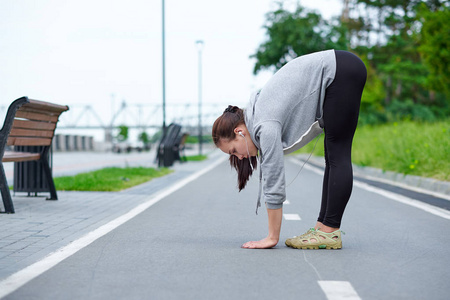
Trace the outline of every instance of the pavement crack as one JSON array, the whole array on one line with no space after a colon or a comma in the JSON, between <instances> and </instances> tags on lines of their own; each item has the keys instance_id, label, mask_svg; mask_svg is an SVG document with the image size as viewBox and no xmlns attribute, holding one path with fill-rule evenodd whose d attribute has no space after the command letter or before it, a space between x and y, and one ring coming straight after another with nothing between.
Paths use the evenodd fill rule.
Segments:
<instances>
[{"instance_id":1,"label":"pavement crack","mask_svg":"<svg viewBox=\"0 0 450 300\"><path fill-rule=\"evenodd\" d=\"M92 269L91 278L88 290L88 295L91 296L92 294L92 290L94 282L95 284L96 275L99 263L102 258L103 258L106 247L109 246L116 233L114 232L115 231L111 232L109 237L105 242L101 248L94 265Z\"/></svg>"},{"instance_id":2,"label":"pavement crack","mask_svg":"<svg viewBox=\"0 0 450 300\"><path fill-rule=\"evenodd\" d=\"M322 281L322 278L316 267L310 262L309 261L307 258L305 252L307 251L302 251L303 253L304 259L307 264L309 264L312 269L313 269L317 276L320 281Z\"/></svg>"}]
</instances>

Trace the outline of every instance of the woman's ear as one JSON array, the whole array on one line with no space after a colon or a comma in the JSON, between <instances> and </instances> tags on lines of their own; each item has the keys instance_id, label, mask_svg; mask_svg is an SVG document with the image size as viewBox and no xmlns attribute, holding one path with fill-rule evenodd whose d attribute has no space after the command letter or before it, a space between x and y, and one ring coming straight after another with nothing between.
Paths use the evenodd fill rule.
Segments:
<instances>
[{"instance_id":1,"label":"woman's ear","mask_svg":"<svg viewBox=\"0 0 450 300\"><path fill-rule=\"evenodd\" d=\"M242 132L240 133L245 134L246 131L245 130L244 126L240 126L242 125L239 126L234 129L234 133L237 135L239 135L239 132Z\"/></svg>"},{"instance_id":2,"label":"woman's ear","mask_svg":"<svg viewBox=\"0 0 450 300\"><path fill-rule=\"evenodd\" d=\"M238 132L241 132L243 130L238 127L236 127L233 131L236 136L240 133Z\"/></svg>"}]
</instances>

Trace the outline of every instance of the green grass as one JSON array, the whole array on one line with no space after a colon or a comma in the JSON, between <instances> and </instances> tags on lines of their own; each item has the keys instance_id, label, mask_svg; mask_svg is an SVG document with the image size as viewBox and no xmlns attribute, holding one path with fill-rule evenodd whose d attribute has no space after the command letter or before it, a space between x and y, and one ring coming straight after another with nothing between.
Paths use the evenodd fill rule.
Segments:
<instances>
[{"instance_id":1,"label":"green grass","mask_svg":"<svg viewBox=\"0 0 450 300\"><path fill-rule=\"evenodd\" d=\"M354 164L365 166L369 166L381 169L385 171L391 171L406 174L432 178L440 180L449 181L450 167L450 120L432 123L404 122L373 126L362 126L357 129L354 140L352 154L352 160ZM313 154L323 156L323 134ZM298 152L305 153L310 153L314 145L315 141L313 141Z\"/></svg>"},{"instance_id":2,"label":"green grass","mask_svg":"<svg viewBox=\"0 0 450 300\"><path fill-rule=\"evenodd\" d=\"M168 174L173 171L166 168L157 169L140 167L132 168L123 168L111 167L91 172L78 174L74 176L67 176L54 178L55 185L57 190L74 191L118 191L126 189Z\"/></svg>"},{"instance_id":3,"label":"green grass","mask_svg":"<svg viewBox=\"0 0 450 300\"><path fill-rule=\"evenodd\" d=\"M191 156L186 156L186 160L189 161L202 161L206 159L207 159L207 155L195 155Z\"/></svg>"}]
</instances>

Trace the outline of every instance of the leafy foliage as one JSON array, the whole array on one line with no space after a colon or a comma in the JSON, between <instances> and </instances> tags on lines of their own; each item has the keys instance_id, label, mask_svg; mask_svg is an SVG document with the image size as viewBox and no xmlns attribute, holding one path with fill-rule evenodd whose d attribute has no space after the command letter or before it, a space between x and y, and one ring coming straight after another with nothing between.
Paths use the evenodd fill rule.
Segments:
<instances>
[{"instance_id":1,"label":"leafy foliage","mask_svg":"<svg viewBox=\"0 0 450 300\"><path fill-rule=\"evenodd\" d=\"M421 42L419 49L418 49L423 58L425 66L430 70L426 83L432 89L443 92L449 99L450 95L450 12L450 8L445 6L434 12L429 9L426 5L422 4L419 10L418 17L421 21L423 25L419 34L419 39Z\"/></svg>"},{"instance_id":2,"label":"leafy foliage","mask_svg":"<svg viewBox=\"0 0 450 300\"><path fill-rule=\"evenodd\" d=\"M144 131L141 133L140 133L138 137L139 141L141 141L145 144L147 144L151 141L150 140L147 133Z\"/></svg>"},{"instance_id":3,"label":"leafy foliage","mask_svg":"<svg viewBox=\"0 0 450 300\"><path fill-rule=\"evenodd\" d=\"M447 118L450 114L450 45L450 15L449 2L442 0L344 0L344 9L340 18L329 21L324 20L318 13L309 11L299 5L292 11L284 9L282 1L277 9L267 14L265 25L267 40L260 45L257 51L252 57L256 59L254 74L263 69L271 69L275 71L294 58L309 53L332 48L351 51L360 56L365 63L368 70L368 78L362 100L360 119L362 123L370 124L402 119L431 121L441 118Z\"/></svg>"},{"instance_id":4,"label":"leafy foliage","mask_svg":"<svg viewBox=\"0 0 450 300\"><path fill-rule=\"evenodd\" d=\"M129 129L127 126L123 125L119 126L119 132L116 138L118 139L116 140L123 142L121 141L126 141L128 139L128 135Z\"/></svg>"},{"instance_id":5,"label":"leafy foliage","mask_svg":"<svg viewBox=\"0 0 450 300\"><path fill-rule=\"evenodd\" d=\"M251 56L257 59L253 73L257 74L260 70L275 67L276 70L280 68L290 60L298 56L314 52L331 48L338 48L345 46L345 42L339 36L334 43L330 36L333 35L338 36L342 34L322 18L321 15L298 6L293 13L283 8L283 4L281 2L278 9L266 15L266 25L263 27L266 29L268 38L259 48L255 54Z\"/></svg>"}]
</instances>

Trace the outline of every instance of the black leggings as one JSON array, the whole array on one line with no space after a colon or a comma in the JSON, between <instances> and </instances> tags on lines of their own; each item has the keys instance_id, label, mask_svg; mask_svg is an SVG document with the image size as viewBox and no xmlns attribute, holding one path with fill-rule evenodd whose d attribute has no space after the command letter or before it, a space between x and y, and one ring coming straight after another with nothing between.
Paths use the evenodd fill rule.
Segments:
<instances>
[{"instance_id":1,"label":"black leggings","mask_svg":"<svg viewBox=\"0 0 450 300\"><path fill-rule=\"evenodd\" d=\"M358 120L362 92L366 81L367 72L364 63L356 56L350 52L342 51L335 51L336 57L336 74L333 82L326 90L323 110L323 114L325 138L324 142L325 148L325 160L326 164L323 183L321 210L319 214L318 221L327 226L335 228L340 228L342 217L346 206L351 194L353 185L353 174L351 160L351 154L352 142Z\"/></svg>"}]
</instances>

